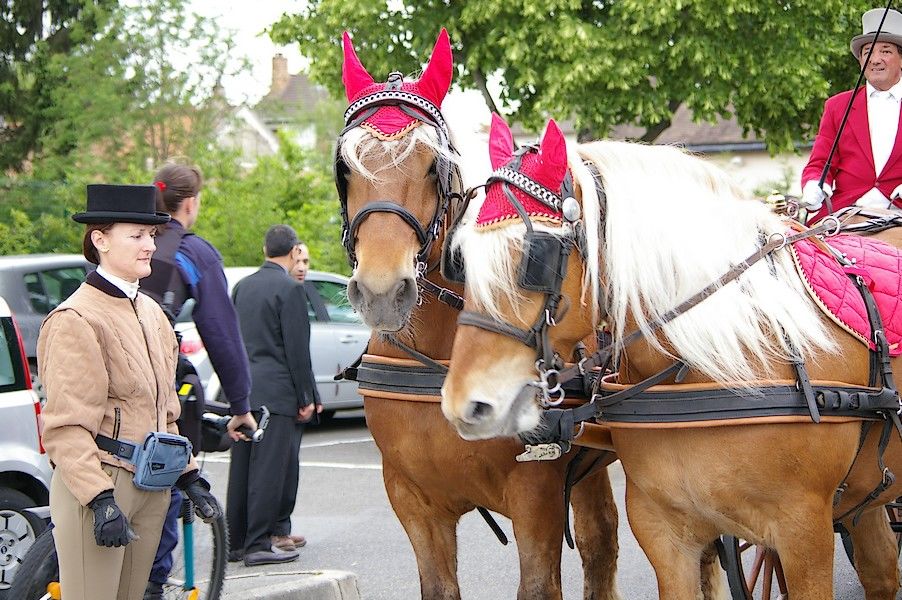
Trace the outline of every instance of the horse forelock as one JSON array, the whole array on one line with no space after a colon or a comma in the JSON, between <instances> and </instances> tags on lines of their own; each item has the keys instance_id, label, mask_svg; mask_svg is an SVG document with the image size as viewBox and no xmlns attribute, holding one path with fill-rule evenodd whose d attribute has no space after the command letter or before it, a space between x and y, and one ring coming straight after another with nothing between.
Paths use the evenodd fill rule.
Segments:
<instances>
[{"instance_id":1,"label":"horse forelock","mask_svg":"<svg viewBox=\"0 0 902 600\"><path fill-rule=\"evenodd\" d=\"M588 254L586 279L604 277L607 320L616 341L622 339L630 319L643 328L726 273L735 264L751 255L762 244L762 237L787 232L787 225L762 203L748 199L727 174L711 164L674 147L605 141L578 146L580 157L593 163L601 173L606 197L604 223L597 212L584 210L585 229L599 233L601 251ZM726 286L664 327L663 336L672 352L715 381L738 382L766 375L758 367L776 359L785 360L792 354L788 341L805 357L812 357L819 351L834 351L835 343L798 278L788 251L773 253L773 275L767 260L760 261L736 281ZM648 336L659 351L666 352L659 338Z\"/></svg>"},{"instance_id":2,"label":"horse forelock","mask_svg":"<svg viewBox=\"0 0 902 600\"><path fill-rule=\"evenodd\" d=\"M443 157L453 165L459 164L459 156L453 152L451 145L443 145L435 128L422 122L399 138L390 140L382 140L363 127L356 127L346 131L339 140L339 152L346 165L353 171L371 182L378 183L382 181L381 174L394 170L404 171L406 161L419 146L433 153L436 158Z\"/></svg>"}]
</instances>

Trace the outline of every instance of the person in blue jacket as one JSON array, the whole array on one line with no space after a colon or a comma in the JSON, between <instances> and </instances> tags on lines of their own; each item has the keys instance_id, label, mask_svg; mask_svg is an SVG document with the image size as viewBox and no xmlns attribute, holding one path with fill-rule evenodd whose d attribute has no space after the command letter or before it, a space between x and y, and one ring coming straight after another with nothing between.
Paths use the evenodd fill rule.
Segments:
<instances>
[{"instance_id":1,"label":"person in blue jacket","mask_svg":"<svg viewBox=\"0 0 902 600\"><path fill-rule=\"evenodd\" d=\"M152 258L152 274L140 281L140 289L161 304L171 321L175 320L187 299L192 298L195 303L192 314L198 333L222 385L222 389L229 402L232 417L228 424L229 435L234 441L248 439L236 429L244 425L255 431L257 423L250 411L249 396L251 384L249 362L241 335L236 314L229 295L221 255L207 240L191 232L199 215L202 177L198 167L171 163L162 167L154 176L154 185L158 188L157 209L172 217L155 239L157 248ZM162 588L172 568L172 552L178 541L177 521L182 496L174 489L171 502L144 600L162 599ZM181 432L191 440L197 453L200 445L200 426L203 409L203 389L185 356L180 356L179 383L187 381L194 384L192 401L184 403L179 424Z\"/></svg>"}]
</instances>

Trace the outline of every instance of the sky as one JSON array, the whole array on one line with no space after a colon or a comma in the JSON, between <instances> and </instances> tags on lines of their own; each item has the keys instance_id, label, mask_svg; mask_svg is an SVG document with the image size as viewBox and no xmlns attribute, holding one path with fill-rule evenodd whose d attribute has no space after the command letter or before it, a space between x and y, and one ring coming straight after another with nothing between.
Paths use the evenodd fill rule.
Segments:
<instances>
[{"instance_id":1,"label":"sky","mask_svg":"<svg viewBox=\"0 0 902 600\"><path fill-rule=\"evenodd\" d=\"M250 62L251 68L236 78L226 78L222 81L229 103L254 105L270 88L273 55L278 52L287 57L289 73L297 73L307 65L296 45L275 45L263 31L285 14L299 13L306 4L306 0L188 0L191 10L206 17L215 18L223 30L233 31L236 44L236 65L245 56ZM481 95L473 89L463 92L453 89L442 105L442 112L455 136L458 147L472 149L462 155L473 160L470 166L464 165L470 176L478 178L486 174L488 160L487 156L486 129L490 121L490 114Z\"/></svg>"}]
</instances>

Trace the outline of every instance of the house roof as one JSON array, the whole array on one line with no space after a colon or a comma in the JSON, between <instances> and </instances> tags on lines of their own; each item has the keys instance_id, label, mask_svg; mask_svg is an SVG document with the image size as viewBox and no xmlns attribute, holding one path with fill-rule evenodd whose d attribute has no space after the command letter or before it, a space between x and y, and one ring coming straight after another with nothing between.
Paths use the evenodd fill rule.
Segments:
<instances>
[{"instance_id":1,"label":"house roof","mask_svg":"<svg viewBox=\"0 0 902 600\"><path fill-rule=\"evenodd\" d=\"M744 136L742 128L734 118L718 118L712 123L706 121L694 122L692 111L684 105L680 105L673 115L671 125L656 138L653 143L679 145L692 151L701 152L759 151L765 149L764 141L752 135ZM614 127L607 137L618 140L640 138L647 129L637 125L619 125ZM560 124L565 135L576 136L572 121L568 120ZM515 135L528 135L522 127L515 125L513 129Z\"/></svg>"},{"instance_id":2,"label":"house roof","mask_svg":"<svg viewBox=\"0 0 902 600\"><path fill-rule=\"evenodd\" d=\"M253 109L262 116L266 121L289 119L304 110L312 107L321 101L328 98L328 92L322 87L315 84L303 73L290 75L284 88L273 93L272 88Z\"/></svg>"}]
</instances>

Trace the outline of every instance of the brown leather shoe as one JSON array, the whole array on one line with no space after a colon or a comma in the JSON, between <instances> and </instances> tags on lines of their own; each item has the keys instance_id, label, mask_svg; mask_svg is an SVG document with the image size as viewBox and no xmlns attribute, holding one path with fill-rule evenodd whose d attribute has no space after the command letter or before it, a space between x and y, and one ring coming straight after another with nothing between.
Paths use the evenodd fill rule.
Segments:
<instances>
[{"instance_id":1,"label":"brown leather shoe","mask_svg":"<svg viewBox=\"0 0 902 600\"><path fill-rule=\"evenodd\" d=\"M306 544L306 539L302 536L285 535L287 536L272 536L271 540L273 546L283 550L293 550L302 547Z\"/></svg>"}]
</instances>

